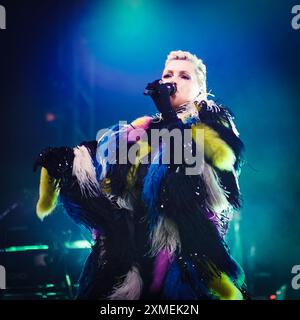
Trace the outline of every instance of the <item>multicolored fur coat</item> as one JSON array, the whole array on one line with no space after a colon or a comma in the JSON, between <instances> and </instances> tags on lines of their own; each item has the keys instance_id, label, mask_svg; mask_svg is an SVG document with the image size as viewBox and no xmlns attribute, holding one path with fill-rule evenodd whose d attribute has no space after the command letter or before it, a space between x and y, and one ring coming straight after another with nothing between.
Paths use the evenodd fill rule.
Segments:
<instances>
[{"instance_id":1,"label":"multicolored fur coat","mask_svg":"<svg viewBox=\"0 0 300 320\"><path fill-rule=\"evenodd\" d=\"M187 299L242 299L247 298L244 273L240 266L231 256L225 238L228 224L233 214L241 208L242 201L238 180L243 162L242 154L244 147L234 124L232 112L227 108L217 105L210 107L204 102L198 105L196 114L183 113L181 125L164 123L160 116L145 116L137 119L129 125L119 124L111 127L99 136L97 141L84 142L72 150L73 157L61 179L55 179L49 175L46 168L42 168L40 188L40 197L37 207L38 217L43 218L52 212L57 202L61 201L68 214L77 222L87 227L93 232L96 242L81 274L78 299ZM151 133L153 129L177 129L183 131L188 128L191 135L189 147L194 155L198 147L204 152L201 170L196 174L186 174L186 169L190 165L184 162L177 164L173 158L167 164L162 161L167 146L163 139L154 149L151 143ZM134 148L134 161L128 162L120 156L120 145ZM187 146L182 142L182 155ZM202 133L200 137L196 134L198 128ZM171 153L175 146L170 143Z\"/></svg>"}]
</instances>

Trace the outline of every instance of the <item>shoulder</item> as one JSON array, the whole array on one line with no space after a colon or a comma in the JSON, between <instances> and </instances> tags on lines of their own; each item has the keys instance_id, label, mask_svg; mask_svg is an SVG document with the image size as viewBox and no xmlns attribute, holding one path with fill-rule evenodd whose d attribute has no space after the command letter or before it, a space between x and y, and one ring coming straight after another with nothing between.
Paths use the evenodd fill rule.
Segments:
<instances>
[{"instance_id":1,"label":"shoulder","mask_svg":"<svg viewBox=\"0 0 300 320\"><path fill-rule=\"evenodd\" d=\"M145 115L128 122L126 121L120 121L120 122L113 125L108 128L104 129L98 131L96 141L97 139L98 146L104 144L106 144L113 137L114 139L118 137L118 138L122 138L122 137L126 138L131 131L141 130L145 130L149 129L153 120L153 116Z\"/></svg>"},{"instance_id":2,"label":"shoulder","mask_svg":"<svg viewBox=\"0 0 300 320\"><path fill-rule=\"evenodd\" d=\"M130 126L134 129L139 128L144 129L148 129L152 123L153 117L152 117L148 115L144 115L144 116L137 118L130 123Z\"/></svg>"},{"instance_id":3,"label":"shoulder","mask_svg":"<svg viewBox=\"0 0 300 320\"><path fill-rule=\"evenodd\" d=\"M233 112L230 108L224 106L216 103L212 101L209 103L202 101L200 105L199 117L201 122L208 126L215 131L222 140L231 148L234 153L236 158L235 169L240 169L244 162L243 155L245 148L244 144L236 127L235 120L234 122L235 116Z\"/></svg>"},{"instance_id":4,"label":"shoulder","mask_svg":"<svg viewBox=\"0 0 300 320\"><path fill-rule=\"evenodd\" d=\"M200 121L212 126L216 125L220 125L230 130L237 136L239 136L239 133L234 122L235 116L232 110L228 107L217 103L213 101L209 101L208 103L205 101L201 101L200 106L199 115Z\"/></svg>"}]
</instances>

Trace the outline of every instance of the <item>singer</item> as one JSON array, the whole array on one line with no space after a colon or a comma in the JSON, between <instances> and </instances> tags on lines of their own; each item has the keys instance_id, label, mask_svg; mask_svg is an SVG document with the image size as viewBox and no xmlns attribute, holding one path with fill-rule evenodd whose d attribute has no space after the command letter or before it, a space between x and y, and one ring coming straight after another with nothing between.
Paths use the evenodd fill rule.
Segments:
<instances>
[{"instance_id":1,"label":"singer","mask_svg":"<svg viewBox=\"0 0 300 320\"><path fill-rule=\"evenodd\" d=\"M75 221L91 230L95 241L80 278L79 283L78 299L133 300L140 299L171 300L191 300L208 299L237 300L248 299L244 273L241 267L230 254L225 238L231 216L242 207L242 198L238 181L242 166L244 145L235 126L233 112L211 99L206 87L206 67L201 59L189 52L178 50L169 53L160 79L148 83L144 91L153 101L159 113L152 116L146 115L133 121L130 125L118 124L111 127L95 141L85 141L74 147L46 148L39 153L34 165L34 170L41 166L40 195L37 205L37 215L41 220L51 213L60 200L66 211ZM162 139L156 147L150 146L152 130L163 130L164 135L173 130L180 133L190 129L191 143L186 143L182 140ZM190 165L185 157L177 162L177 153L186 154L186 148L195 156L197 148L203 150L202 164L196 173L188 174L186 170ZM119 150L115 150L116 161L111 161L108 150L117 145L115 139L125 141L129 147L136 146L135 161L129 161ZM202 139L197 138L197 129L202 133ZM167 152L169 161L163 161ZM145 156L152 160L144 163Z\"/></svg>"}]
</instances>

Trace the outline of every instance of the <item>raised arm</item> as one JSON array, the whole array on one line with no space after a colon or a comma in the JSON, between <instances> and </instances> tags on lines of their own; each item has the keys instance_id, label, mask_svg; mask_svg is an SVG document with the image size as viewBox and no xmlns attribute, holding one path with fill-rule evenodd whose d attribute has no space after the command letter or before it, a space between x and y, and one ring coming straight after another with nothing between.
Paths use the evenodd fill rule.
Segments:
<instances>
[{"instance_id":1,"label":"raised arm","mask_svg":"<svg viewBox=\"0 0 300 320\"><path fill-rule=\"evenodd\" d=\"M34 171L40 166L42 167L40 181L39 198L36 209L38 217L42 220L54 211L59 198L61 200L68 213L76 222L81 223L90 228L94 228L112 219L111 210L116 208L110 199L104 196L100 191L100 183L97 178L96 169L94 165L94 161L97 145L97 141L85 141L73 148L68 147L50 148L43 149L39 154L34 164Z\"/></svg>"}]
</instances>

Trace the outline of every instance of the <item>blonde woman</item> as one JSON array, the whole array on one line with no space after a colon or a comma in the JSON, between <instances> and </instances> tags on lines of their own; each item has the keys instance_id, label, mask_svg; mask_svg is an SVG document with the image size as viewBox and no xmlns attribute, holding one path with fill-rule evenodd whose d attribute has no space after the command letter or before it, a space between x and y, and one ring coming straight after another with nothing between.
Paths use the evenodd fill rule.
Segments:
<instances>
[{"instance_id":1,"label":"blonde woman","mask_svg":"<svg viewBox=\"0 0 300 320\"><path fill-rule=\"evenodd\" d=\"M239 265L231 256L224 238L232 214L241 208L241 196L238 180L242 164L243 144L233 121L233 115L229 109L219 105L209 98L206 86L206 68L202 60L188 51L171 51L167 57L160 79L147 84L145 91L152 99L158 110L155 116L145 115L128 124L117 124L98 136L96 141L84 142L74 148L48 148L40 152L34 168L41 166L40 198L37 207L37 214L42 219L53 211L57 201L61 201L67 212L75 221L88 227L94 235L95 243L80 278L78 299L134 300L139 299L168 299L179 300L218 299L239 300L248 298L243 271ZM157 132L161 136L156 144Z\"/></svg>"}]
</instances>

